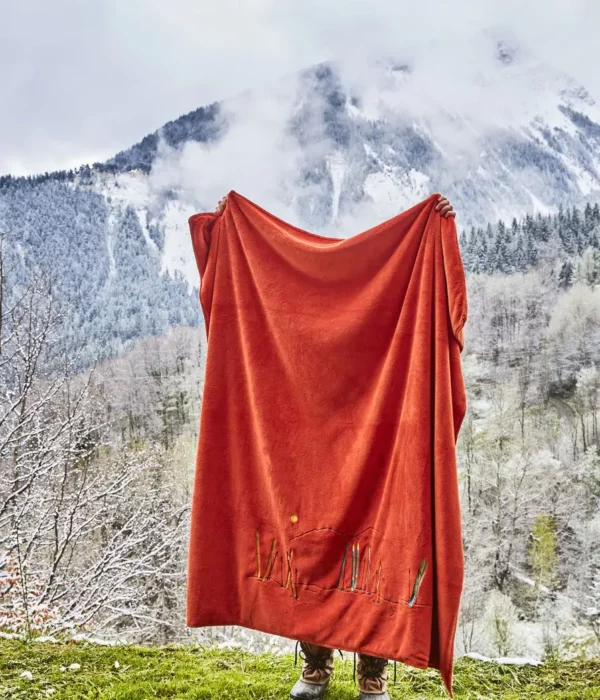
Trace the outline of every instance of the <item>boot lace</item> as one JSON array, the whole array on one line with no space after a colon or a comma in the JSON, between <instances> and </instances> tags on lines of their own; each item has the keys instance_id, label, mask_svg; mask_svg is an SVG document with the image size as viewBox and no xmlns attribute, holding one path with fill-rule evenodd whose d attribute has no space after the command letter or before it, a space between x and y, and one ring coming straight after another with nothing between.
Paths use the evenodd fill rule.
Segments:
<instances>
[{"instance_id":1,"label":"boot lace","mask_svg":"<svg viewBox=\"0 0 600 700\"><path fill-rule=\"evenodd\" d=\"M382 673L388 664L388 660L377 657L367 656L363 655L361 659L361 675L367 678L375 679L380 677Z\"/></svg>"},{"instance_id":2,"label":"boot lace","mask_svg":"<svg viewBox=\"0 0 600 700\"><path fill-rule=\"evenodd\" d=\"M301 649L299 653L300 658L312 669L326 669L328 660L330 659L331 653L329 649L320 653L313 653L305 643L299 642Z\"/></svg>"}]
</instances>

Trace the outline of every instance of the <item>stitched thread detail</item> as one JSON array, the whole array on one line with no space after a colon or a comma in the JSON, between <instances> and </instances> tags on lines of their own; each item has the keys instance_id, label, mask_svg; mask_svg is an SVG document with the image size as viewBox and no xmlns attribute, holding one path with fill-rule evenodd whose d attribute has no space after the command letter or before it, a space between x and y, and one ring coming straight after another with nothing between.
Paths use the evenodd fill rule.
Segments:
<instances>
[{"instance_id":1,"label":"stitched thread detail","mask_svg":"<svg viewBox=\"0 0 600 700\"><path fill-rule=\"evenodd\" d=\"M349 547L349 543L346 543L345 549L340 569L337 586L340 590L344 590L344 585L343 587L346 562L348 549Z\"/></svg>"},{"instance_id":2,"label":"stitched thread detail","mask_svg":"<svg viewBox=\"0 0 600 700\"><path fill-rule=\"evenodd\" d=\"M408 606L413 606L416 600L417 594L427 568L427 562L424 558L420 563L414 585L412 594L408 602Z\"/></svg>"},{"instance_id":3,"label":"stitched thread detail","mask_svg":"<svg viewBox=\"0 0 600 700\"><path fill-rule=\"evenodd\" d=\"M257 569L257 577L261 579L261 570L260 547L260 534L258 528L256 531L256 547Z\"/></svg>"},{"instance_id":4,"label":"stitched thread detail","mask_svg":"<svg viewBox=\"0 0 600 700\"><path fill-rule=\"evenodd\" d=\"M359 542L353 543L352 556L353 559L352 564L352 569L351 590L354 591L356 587L358 578L359 570L359 557L360 547Z\"/></svg>"},{"instance_id":5,"label":"stitched thread detail","mask_svg":"<svg viewBox=\"0 0 600 700\"><path fill-rule=\"evenodd\" d=\"M382 576L382 563L380 560L379 565L377 572L375 592L375 603L378 603L380 600L380 587Z\"/></svg>"},{"instance_id":6,"label":"stitched thread detail","mask_svg":"<svg viewBox=\"0 0 600 700\"><path fill-rule=\"evenodd\" d=\"M359 596L365 595L368 596L375 596L375 592L356 590L353 592L348 589L344 590L340 589L337 587L329 587L321 586L317 584L298 580L296 585L303 588L308 591L317 592L313 589L317 589L320 591L339 591L347 594ZM379 596L380 601L396 605L406 604L408 602L403 599L397 600L385 597L381 595ZM415 603L412 607L421 608L431 608L431 604L425 604ZM275 579L268 579L282 588L285 587ZM254 579L262 583L264 579L257 579L256 576L252 575L248 579Z\"/></svg>"},{"instance_id":7,"label":"stitched thread detail","mask_svg":"<svg viewBox=\"0 0 600 700\"><path fill-rule=\"evenodd\" d=\"M248 577L264 582L271 580L290 592L291 598L298 599L300 585L307 590L315 589L327 591L336 590L345 592L366 594L372 598L372 604L378 604L384 601L396 605L405 604L411 607L432 607L427 603L416 604L417 598L428 564L427 559L421 559L409 599L405 600L395 600L383 594L388 592L383 585L387 578L383 575L383 562L380 557L375 572L375 590L371 590L372 555L370 543L365 546L361 565L361 544L353 538L352 542L346 541L341 561L336 586L324 586L308 581L299 581L299 567L294 565L294 548L287 549L285 556L287 566L284 579L284 558L276 548L277 538L271 539L266 566L263 571L261 556L260 530L256 528L255 533L256 559L256 574ZM348 562L348 551L352 545L349 588L346 585L346 566ZM280 579L271 577L278 557L280 565ZM334 528L316 528L307 532L326 530L338 533ZM358 585L362 568L362 586ZM410 583L410 568L407 576ZM368 530L377 531L368 527L364 532ZM303 533L294 539L308 533Z\"/></svg>"},{"instance_id":8,"label":"stitched thread detail","mask_svg":"<svg viewBox=\"0 0 600 700\"><path fill-rule=\"evenodd\" d=\"M267 563L266 570L262 580L264 580L270 577L271 573L274 563L275 557L277 556L278 552L274 554L274 549L276 542L276 537L272 541L269 556Z\"/></svg>"},{"instance_id":9,"label":"stitched thread detail","mask_svg":"<svg viewBox=\"0 0 600 700\"><path fill-rule=\"evenodd\" d=\"M369 590L370 579L371 573L371 545L367 545L367 562L364 579L363 580L363 589L367 591Z\"/></svg>"}]
</instances>

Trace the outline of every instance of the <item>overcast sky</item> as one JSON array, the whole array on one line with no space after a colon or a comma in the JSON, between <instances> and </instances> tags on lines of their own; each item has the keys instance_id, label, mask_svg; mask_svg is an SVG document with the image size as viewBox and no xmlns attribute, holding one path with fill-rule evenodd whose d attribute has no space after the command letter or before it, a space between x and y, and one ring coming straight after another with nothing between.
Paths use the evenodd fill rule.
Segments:
<instances>
[{"instance_id":1,"label":"overcast sky","mask_svg":"<svg viewBox=\"0 0 600 700\"><path fill-rule=\"evenodd\" d=\"M398 0L218 0L133 0L0 0L0 173L24 174L71 167L109 157L170 120L205 104L234 95L326 59L345 61L359 72L363 59L383 54L409 57L433 39L442 38L445 52L428 56L450 90L457 75L448 71L450 52L455 60L489 27L518 40L539 58L574 76L600 101L599 49L600 3L595 0L435 0L415 3Z\"/></svg>"}]
</instances>

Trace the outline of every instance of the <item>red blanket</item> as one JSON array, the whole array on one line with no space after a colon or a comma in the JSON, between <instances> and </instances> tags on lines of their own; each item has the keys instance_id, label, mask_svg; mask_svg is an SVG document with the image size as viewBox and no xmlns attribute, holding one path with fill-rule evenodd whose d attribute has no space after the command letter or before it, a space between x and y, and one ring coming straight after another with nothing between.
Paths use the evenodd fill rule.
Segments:
<instances>
[{"instance_id":1,"label":"red blanket","mask_svg":"<svg viewBox=\"0 0 600 700\"><path fill-rule=\"evenodd\" d=\"M224 211L196 214L189 219L195 257L201 278L200 295L208 342L191 518L187 594L187 626L236 625L348 651L358 651L421 668L436 667L452 696L453 650L463 579L463 554L456 460L456 441L467 405L460 360L467 312L466 284L454 220L436 213L437 193L384 223L345 239L322 237L286 223L235 191L230 191Z\"/></svg>"}]
</instances>

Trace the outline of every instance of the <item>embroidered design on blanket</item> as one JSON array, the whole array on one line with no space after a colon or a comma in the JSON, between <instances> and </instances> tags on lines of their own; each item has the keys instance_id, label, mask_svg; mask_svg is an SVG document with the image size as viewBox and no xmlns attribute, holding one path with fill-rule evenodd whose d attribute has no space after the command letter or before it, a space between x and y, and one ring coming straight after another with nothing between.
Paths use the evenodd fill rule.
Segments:
<instances>
[{"instance_id":1,"label":"embroidered design on blanket","mask_svg":"<svg viewBox=\"0 0 600 700\"><path fill-rule=\"evenodd\" d=\"M266 563L263 567L264 555L260 529L255 530L255 573L248 577L264 583L275 583L289 592L292 598L298 599L302 588L314 590L335 590L345 593L355 593L370 596L374 605L386 602L393 605L422 606L431 606L431 588L423 584L428 566L427 558L421 558L413 571L394 567L396 545L372 527L357 535L346 535L333 528L316 528L291 537L289 546L278 546L277 538L269 538Z\"/></svg>"}]
</instances>

